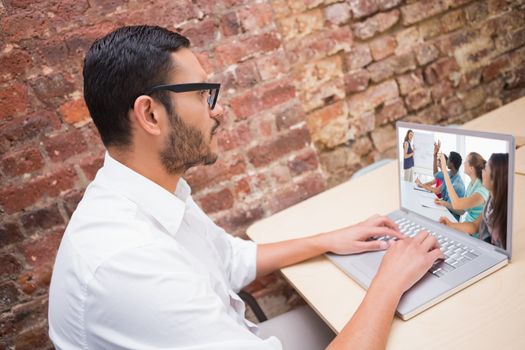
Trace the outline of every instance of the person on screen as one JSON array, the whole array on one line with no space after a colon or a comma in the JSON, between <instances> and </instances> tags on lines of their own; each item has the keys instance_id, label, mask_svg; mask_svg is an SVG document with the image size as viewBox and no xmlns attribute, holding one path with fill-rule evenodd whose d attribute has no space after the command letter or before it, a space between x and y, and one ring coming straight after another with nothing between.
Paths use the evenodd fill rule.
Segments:
<instances>
[{"instance_id":1,"label":"person on screen","mask_svg":"<svg viewBox=\"0 0 525 350\"><path fill-rule=\"evenodd\" d=\"M415 181L417 186L426 190L434 194L439 198L443 198L442 191L446 186L443 181L443 176L437 176L432 180L425 183L422 183L417 177ZM437 156L441 143L439 140L434 143L434 152L433 171L434 177L438 173L438 166L439 160ZM445 154L445 158L448 164L448 158Z\"/></svg>"},{"instance_id":2,"label":"person on screen","mask_svg":"<svg viewBox=\"0 0 525 350\"><path fill-rule=\"evenodd\" d=\"M444 179L443 171L439 171L444 167L449 169L448 175L449 175L453 188L458 196L463 197L465 193L465 188L463 180L459 173L459 169L462 163L462 158L460 154L456 152L450 152L448 158L444 153L443 155L445 159L442 163L438 156L441 145L440 139L434 145L433 170L435 180L422 184L419 180L415 181L418 186L429 189L428 186L432 186L435 185L439 192L431 190L433 193L441 195L441 199L446 202L450 202L449 193L448 195L447 185ZM455 217L459 220L459 215L452 212Z\"/></svg>"},{"instance_id":3,"label":"person on screen","mask_svg":"<svg viewBox=\"0 0 525 350\"><path fill-rule=\"evenodd\" d=\"M499 247L505 249L506 245L507 224L508 182L508 154L496 153L490 157L488 164L483 170L482 174L483 184L489 191L490 195L484 207L483 212L475 221L471 222L454 223L445 217L441 217L439 222L462 232L467 233Z\"/></svg>"},{"instance_id":4,"label":"person on screen","mask_svg":"<svg viewBox=\"0 0 525 350\"><path fill-rule=\"evenodd\" d=\"M482 172L485 167L486 162L481 155L475 152L471 152L467 157L467 161L465 163L465 172L471 179L471 180L464 197L460 197L452 187L449 192L450 201L446 202L442 200L436 200L436 204L444 206L456 213L466 214L463 220L465 222L473 222L480 216L483 210L483 207L488 198L489 194L487 188L483 185L482 178ZM449 186L450 177L445 172L444 175L445 182ZM444 162L443 154L440 159Z\"/></svg>"},{"instance_id":5,"label":"person on screen","mask_svg":"<svg viewBox=\"0 0 525 350\"><path fill-rule=\"evenodd\" d=\"M404 180L410 182L414 181L413 180L414 156L416 149L416 147L411 144L414 134L413 130L408 130L404 139L403 147L404 151L404 160L403 164L404 174Z\"/></svg>"}]
</instances>

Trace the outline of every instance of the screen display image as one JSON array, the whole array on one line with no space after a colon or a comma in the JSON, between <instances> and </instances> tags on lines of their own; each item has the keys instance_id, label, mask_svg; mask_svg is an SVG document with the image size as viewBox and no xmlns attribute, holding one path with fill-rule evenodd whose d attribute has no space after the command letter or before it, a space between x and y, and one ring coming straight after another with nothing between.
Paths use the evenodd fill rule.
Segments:
<instances>
[{"instance_id":1,"label":"screen display image","mask_svg":"<svg viewBox=\"0 0 525 350\"><path fill-rule=\"evenodd\" d=\"M423 216L497 246L503 249L507 248L507 236L509 177L510 168L509 157L510 142L505 140L464 135L459 135L455 130L439 132L398 127L398 137L399 169L401 206Z\"/></svg>"}]
</instances>

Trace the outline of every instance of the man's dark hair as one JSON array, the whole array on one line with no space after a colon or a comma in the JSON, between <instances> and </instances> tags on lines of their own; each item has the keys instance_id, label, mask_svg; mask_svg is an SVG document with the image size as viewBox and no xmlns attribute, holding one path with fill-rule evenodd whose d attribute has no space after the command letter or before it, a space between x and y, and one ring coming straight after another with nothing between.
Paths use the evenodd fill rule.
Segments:
<instances>
[{"instance_id":1,"label":"man's dark hair","mask_svg":"<svg viewBox=\"0 0 525 350\"><path fill-rule=\"evenodd\" d=\"M119 28L94 42L87 54L84 61L83 75L84 79L84 97L91 116L99 132L104 145L123 147L130 145L131 129L128 111L133 108L134 100L152 86L168 83L166 80L172 68L172 60L170 54L182 48L188 48L190 43L187 38L179 34L157 26L130 26ZM169 112L171 108L168 92L160 91L150 95L157 98Z\"/></svg>"},{"instance_id":2,"label":"man's dark hair","mask_svg":"<svg viewBox=\"0 0 525 350\"><path fill-rule=\"evenodd\" d=\"M456 172L461 166L462 162L462 158L460 154L452 151L449 155L450 162L454 165Z\"/></svg>"}]
</instances>

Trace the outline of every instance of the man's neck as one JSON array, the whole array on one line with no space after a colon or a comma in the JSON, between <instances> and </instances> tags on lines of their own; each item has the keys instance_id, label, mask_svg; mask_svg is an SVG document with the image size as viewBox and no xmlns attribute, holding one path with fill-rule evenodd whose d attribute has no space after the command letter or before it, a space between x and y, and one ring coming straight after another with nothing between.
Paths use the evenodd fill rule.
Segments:
<instances>
[{"instance_id":1,"label":"man's neck","mask_svg":"<svg viewBox=\"0 0 525 350\"><path fill-rule=\"evenodd\" d=\"M169 192L174 193L178 184L181 175L172 175L167 173L158 158L150 155L142 155L135 152L124 151L114 148L108 148L108 152L112 158L139 174L147 178L165 189Z\"/></svg>"},{"instance_id":2,"label":"man's neck","mask_svg":"<svg viewBox=\"0 0 525 350\"><path fill-rule=\"evenodd\" d=\"M452 176L455 176L457 174L457 170L453 169L450 169L450 172Z\"/></svg>"}]
</instances>

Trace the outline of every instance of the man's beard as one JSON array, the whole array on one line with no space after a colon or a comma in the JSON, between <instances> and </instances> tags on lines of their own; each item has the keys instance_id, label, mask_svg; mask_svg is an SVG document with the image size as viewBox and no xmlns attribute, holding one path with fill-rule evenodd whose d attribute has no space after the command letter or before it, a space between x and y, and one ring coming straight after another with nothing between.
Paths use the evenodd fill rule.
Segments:
<instances>
[{"instance_id":1,"label":"man's beard","mask_svg":"<svg viewBox=\"0 0 525 350\"><path fill-rule=\"evenodd\" d=\"M212 151L210 147L212 135L220 124L215 118L216 124L212 129L209 136L208 142L205 141L205 135L199 130L193 127L186 125L178 115L173 110L169 114L170 123L172 127L165 147L160 153L161 161L166 171L170 174L182 174L192 167L199 165L209 165L216 162L218 155Z\"/></svg>"}]
</instances>

